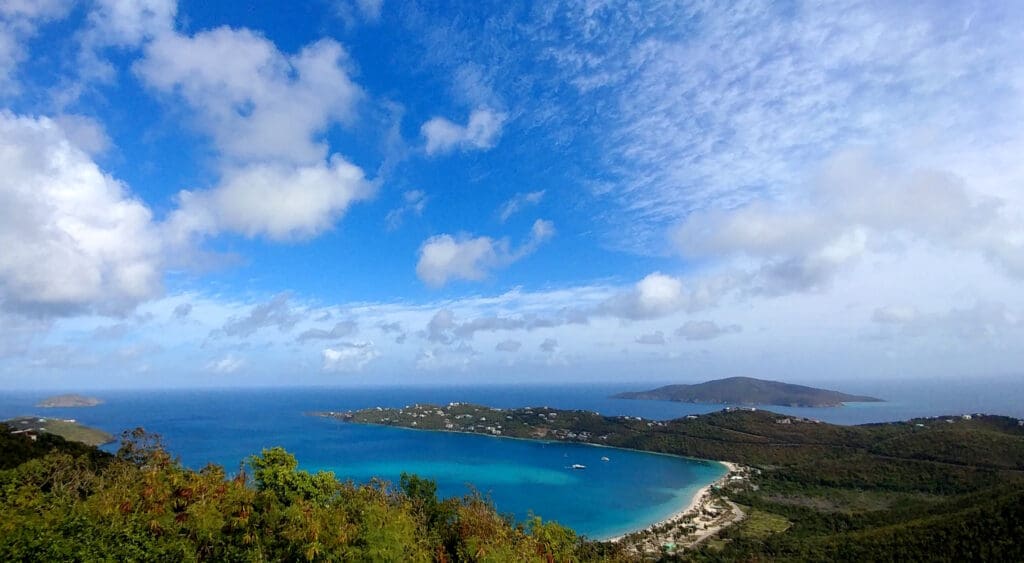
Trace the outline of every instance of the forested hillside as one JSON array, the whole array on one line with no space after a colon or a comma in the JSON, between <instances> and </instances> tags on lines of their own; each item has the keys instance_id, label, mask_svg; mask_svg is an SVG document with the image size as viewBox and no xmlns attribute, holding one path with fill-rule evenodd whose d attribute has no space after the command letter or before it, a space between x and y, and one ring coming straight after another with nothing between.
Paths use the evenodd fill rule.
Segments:
<instances>
[{"instance_id":1,"label":"forested hillside","mask_svg":"<svg viewBox=\"0 0 1024 563\"><path fill-rule=\"evenodd\" d=\"M160 447L159 440L138 430L126 436L116 457L48 435L35 442L0 426L0 452L5 468L0 474L0 561L565 561L602 559L607 546L582 541L570 530L537 518L522 524L513 523L479 495L437 500L435 483L407 474L397 485L379 482L363 485L340 482L330 473L311 474L297 469L296 459L280 448L269 449L248 461L249 470L230 477L222 467L208 466L197 472L183 467Z\"/></svg>"}]
</instances>

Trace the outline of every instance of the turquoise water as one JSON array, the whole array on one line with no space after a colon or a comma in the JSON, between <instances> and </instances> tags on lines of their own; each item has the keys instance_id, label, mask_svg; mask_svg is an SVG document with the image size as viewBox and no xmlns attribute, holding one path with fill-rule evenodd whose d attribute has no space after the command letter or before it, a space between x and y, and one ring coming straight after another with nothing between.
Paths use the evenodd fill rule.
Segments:
<instances>
[{"instance_id":1,"label":"turquoise water","mask_svg":"<svg viewBox=\"0 0 1024 563\"><path fill-rule=\"evenodd\" d=\"M214 462L233 472L242 460L266 447L281 446L296 455L303 469L333 471L337 477L365 483L375 476L396 483L402 471L436 479L441 497L468 495L472 487L493 500L497 509L521 520L532 514L567 525L592 538L616 535L659 521L688 503L697 490L725 473L720 463L578 444L555 443L352 424L302 414L310 410L339 410L414 402L423 390L289 390L257 390L94 393L106 401L100 406L84 409L46 409L46 415L74 418L114 433L137 426L162 434L167 448L191 468ZM31 407L43 394L0 394L0 418L41 411ZM573 464L586 465L586 470L571 470Z\"/></svg>"},{"instance_id":2,"label":"turquoise water","mask_svg":"<svg viewBox=\"0 0 1024 563\"><path fill-rule=\"evenodd\" d=\"M90 393L105 400L105 404L89 409L48 409L46 415L73 418L114 433L139 426L162 435L169 450L192 468L215 462L234 472L242 460L266 447L283 446L297 456L303 469L334 471L339 478L362 482L376 476L395 482L403 470L436 479L442 496L466 495L470 484L493 500L498 510L522 519L532 513L561 522L591 537L607 537L654 523L685 505L697 490L722 475L725 469L718 463L575 444L551 443L349 424L302 414L312 410L341 410L431 402L468 401L500 407L539 406L594 410L606 414L665 419L719 410L722 406L608 399L615 392L648 386L624 385L409 388L128 391ZM835 386L848 392L870 394L890 400L885 403L867 403L829 409L770 408L777 411L844 424L906 419L911 417L978 412L1024 417L1024 387L1014 377L998 381L924 382L870 386L866 383ZM41 412L33 404L50 393L0 392L0 419ZM586 464L586 470L570 470L572 464Z\"/></svg>"}]
</instances>

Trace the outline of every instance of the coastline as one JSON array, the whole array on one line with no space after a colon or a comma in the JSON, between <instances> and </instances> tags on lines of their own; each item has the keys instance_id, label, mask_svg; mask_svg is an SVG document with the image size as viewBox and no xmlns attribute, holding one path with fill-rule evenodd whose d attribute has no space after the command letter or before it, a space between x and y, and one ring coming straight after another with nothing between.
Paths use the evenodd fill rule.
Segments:
<instances>
[{"instance_id":1,"label":"coastline","mask_svg":"<svg viewBox=\"0 0 1024 563\"><path fill-rule=\"evenodd\" d=\"M731 462L723 461L715 461L725 467L727 471L722 477L698 489L688 503L679 510L660 520L647 526L641 527L628 532L607 538L598 539L597 541L616 543L621 541L632 534L679 523L696 515L701 507L710 499L711 488L716 485L720 486L726 483L731 475L736 474L739 469L737 465Z\"/></svg>"},{"instance_id":2,"label":"coastline","mask_svg":"<svg viewBox=\"0 0 1024 563\"><path fill-rule=\"evenodd\" d=\"M598 448L617 450L672 457L706 463L714 463L725 467L726 471L722 476L698 489L684 506L678 510L655 522L609 537L596 537L590 539L600 542L619 542L631 535L678 523L695 517L709 501L711 488L725 484L731 476L737 474L740 470L738 465L732 462L684 456L676 454L587 442L495 435L457 430L421 428L366 422L343 422L347 424L355 424L418 432L435 432L498 439L514 440L539 443L562 444L573 444ZM306 415L331 420L338 420L333 417L305 413Z\"/></svg>"}]
</instances>

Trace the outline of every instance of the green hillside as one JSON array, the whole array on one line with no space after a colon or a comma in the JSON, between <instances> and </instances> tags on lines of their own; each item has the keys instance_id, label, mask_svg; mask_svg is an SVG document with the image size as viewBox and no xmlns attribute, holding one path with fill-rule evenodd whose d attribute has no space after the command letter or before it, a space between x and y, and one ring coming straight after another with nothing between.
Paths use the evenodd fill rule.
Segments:
<instances>
[{"instance_id":1,"label":"green hillside","mask_svg":"<svg viewBox=\"0 0 1024 563\"><path fill-rule=\"evenodd\" d=\"M669 385L646 391L625 392L614 395L613 398L674 401L678 402L747 405L770 405L804 407L824 407L839 406L846 402L880 402L878 398L848 394L805 386L745 377L732 377L690 385Z\"/></svg>"},{"instance_id":2,"label":"green hillside","mask_svg":"<svg viewBox=\"0 0 1024 563\"><path fill-rule=\"evenodd\" d=\"M717 493L736 503L751 516L695 550L662 555L666 558L692 560L823 560L856 561L900 559L905 561L1024 560L1024 427L1018 419L998 416L953 416L857 426L840 426L761 410L732 409L670 421L655 421L632 417L607 417L591 412L539 408L506 410L456 403L448 406L416 405L400 409L370 409L348 413L318 413L355 422L554 440L575 441L734 462L750 468L750 478L723 486ZM480 417L493 421L481 426Z\"/></svg>"}]
</instances>

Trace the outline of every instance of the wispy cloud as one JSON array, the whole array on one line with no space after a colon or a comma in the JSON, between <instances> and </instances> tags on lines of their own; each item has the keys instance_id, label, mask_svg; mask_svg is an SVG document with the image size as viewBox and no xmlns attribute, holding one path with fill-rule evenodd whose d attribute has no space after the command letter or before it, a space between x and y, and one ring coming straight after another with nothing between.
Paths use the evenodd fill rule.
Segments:
<instances>
[{"instance_id":1,"label":"wispy cloud","mask_svg":"<svg viewBox=\"0 0 1024 563\"><path fill-rule=\"evenodd\" d=\"M545 190L522 193L518 193L508 200L507 200L499 207L498 216L500 221L504 222L527 206L537 204L544 198Z\"/></svg>"}]
</instances>

